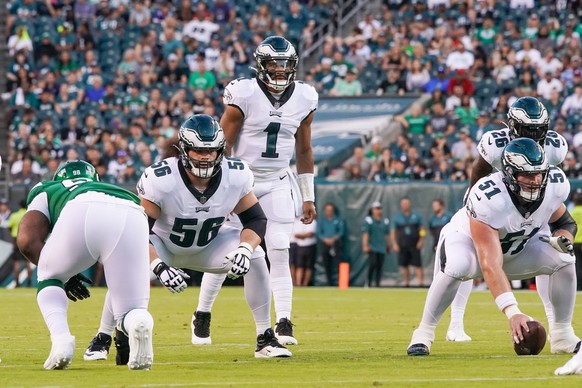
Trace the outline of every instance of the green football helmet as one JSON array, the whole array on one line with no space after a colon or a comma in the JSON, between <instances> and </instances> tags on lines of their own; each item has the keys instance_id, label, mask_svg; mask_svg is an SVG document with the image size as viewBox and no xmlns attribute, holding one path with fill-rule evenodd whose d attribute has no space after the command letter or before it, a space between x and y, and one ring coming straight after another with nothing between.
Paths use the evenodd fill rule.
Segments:
<instances>
[{"instance_id":1,"label":"green football helmet","mask_svg":"<svg viewBox=\"0 0 582 388\"><path fill-rule=\"evenodd\" d=\"M543 198L545 188L549 169L549 165L543 149L537 142L529 138L519 138L511 141L505 148L502 155L502 172L504 176L503 180L509 191L520 198L528 202L533 202ZM542 173L542 178L540 184L528 184L518 181L517 176L520 174L537 174Z\"/></svg>"},{"instance_id":2,"label":"green football helmet","mask_svg":"<svg viewBox=\"0 0 582 388\"><path fill-rule=\"evenodd\" d=\"M58 181L70 179L81 178L85 178L89 179L93 181L98 181L100 180L95 168L90 163L80 160L70 161L66 162L60 166L57 170L54 175L53 180Z\"/></svg>"},{"instance_id":3,"label":"green football helmet","mask_svg":"<svg viewBox=\"0 0 582 388\"><path fill-rule=\"evenodd\" d=\"M528 96L517 99L508 110L508 125L510 129L510 135L512 139L523 137L531 138L543 146L549 126L549 118L547 110L539 100L533 97Z\"/></svg>"},{"instance_id":4,"label":"green football helmet","mask_svg":"<svg viewBox=\"0 0 582 388\"><path fill-rule=\"evenodd\" d=\"M208 115L202 114L195 114L183 122L179 130L179 138L178 147L180 154L180 160L185 169L197 177L205 179L210 178L219 172L224 153L226 142L223 130L215 119ZM208 152L217 151L216 159L212 160L199 160L190 157L188 153L189 149L198 152Z\"/></svg>"}]
</instances>

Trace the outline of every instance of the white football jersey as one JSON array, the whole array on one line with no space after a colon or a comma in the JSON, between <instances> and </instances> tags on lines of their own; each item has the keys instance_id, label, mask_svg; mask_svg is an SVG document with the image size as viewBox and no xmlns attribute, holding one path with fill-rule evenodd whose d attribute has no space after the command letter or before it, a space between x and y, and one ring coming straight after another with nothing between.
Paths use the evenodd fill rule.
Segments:
<instances>
[{"instance_id":1,"label":"white football jersey","mask_svg":"<svg viewBox=\"0 0 582 388\"><path fill-rule=\"evenodd\" d=\"M295 134L302 121L312 112L316 110L318 105L318 94L313 87L300 81L296 81L285 90L277 101L262 83L256 79L241 78L231 82L225 87L223 100L225 105L231 105L240 109L244 116L244 122L233 150L233 155L247 162L256 177L269 177L288 167L295 149Z\"/></svg>"},{"instance_id":2,"label":"white football jersey","mask_svg":"<svg viewBox=\"0 0 582 388\"><path fill-rule=\"evenodd\" d=\"M246 164L237 158L224 158L221 165L221 172L212 178L210 186L202 193L193 187L189 181L184 168L178 158L171 157L154 164L147 168L143 173L137 185L137 190L140 196L158 205L161 209L161 213L154 225L152 231L162 239L166 248L174 255L194 254L200 251L212 241L235 207L242 198L251 192L254 180L252 173Z\"/></svg>"},{"instance_id":3,"label":"white football jersey","mask_svg":"<svg viewBox=\"0 0 582 388\"><path fill-rule=\"evenodd\" d=\"M511 140L509 133L509 128L506 127L502 129L490 131L483 134L478 146L478 150L481 156L485 160L497 170L501 170L501 164L502 152L505 147ZM568 145L564 137L553 130L548 130L544 145L544 149L550 165L559 165L564 160L568 150Z\"/></svg>"},{"instance_id":4,"label":"white football jersey","mask_svg":"<svg viewBox=\"0 0 582 388\"><path fill-rule=\"evenodd\" d=\"M480 179L472 188L467 199L466 206L460 209L452 218L449 226L458 232L471 236L469 221L470 216L498 230L502 249L505 258L515 255L523 250L530 238L541 230L547 230L549 235L549 228L548 223L551 216L567 198L570 192L570 184L562 170L557 167L550 167L547 184L544 197L539 206L531 212L520 213L513 201L502 179L502 172L497 172Z\"/></svg>"}]
</instances>

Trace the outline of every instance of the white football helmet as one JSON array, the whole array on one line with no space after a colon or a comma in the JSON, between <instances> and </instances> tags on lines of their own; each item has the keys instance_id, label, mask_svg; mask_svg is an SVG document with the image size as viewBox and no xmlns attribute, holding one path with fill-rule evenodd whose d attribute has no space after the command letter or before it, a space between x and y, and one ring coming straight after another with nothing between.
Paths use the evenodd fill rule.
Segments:
<instances>
[{"instance_id":1,"label":"white football helmet","mask_svg":"<svg viewBox=\"0 0 582 388\"><path fill-rule=\"evenodd\" d=\"M542 148L539 144L532 139L528 138L519 138L511 141L505 148L502 155L502 170L504 177L504 181L509 191L528 202L533 202L543 198L545 188L549 169L549 164ZM524 174L531 174L542 173L542 179L540 184L527 184L518 181L517 177L519 173Z\"/></svg>"},{"instance_id":2,"label":"white football helmet","mask_svg":"<svg viewBox=\"0 0 582 388\"><path fill-rule=\"evenodd\" d=\"M180 154L180 160L184 167L196 177L207 179L218 173L223 157L226 142L223 131L218 122L210 116L203 114L195 114L186 120L181 126L179 130L179 136L178 147ZM217 157L213 160L200 160L191 158L188 154L188 150L201 151L217 151Z\"/></svg>"}]
</instances>

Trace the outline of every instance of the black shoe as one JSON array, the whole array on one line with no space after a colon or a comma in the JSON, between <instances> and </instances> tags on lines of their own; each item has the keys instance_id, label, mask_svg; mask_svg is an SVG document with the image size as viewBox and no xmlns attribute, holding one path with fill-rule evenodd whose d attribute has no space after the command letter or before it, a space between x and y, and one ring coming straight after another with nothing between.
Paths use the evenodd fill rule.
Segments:
<instances>
[{"instance_id":1,"label":"black shoe","mask_svg":"<svg viewBox=\"0 0 582 388\"><path fill-rule=\"evenodd\" d=\"M116 352L116 365L126 365L129 361L130 348L129 345L129 338L120 330L116 329L115 338L114 337Z\"/></svg>"},{"instance_id":2,"label":"black shoe","mask_svg":"<svg viewBox=\"0 0 582 388\"><path fill-rule=\"evenodd\" d=\"M107 360L108 355L112 340L111 336L107 334L100 332L93 338L85 352L83 357L85 361L103 360Z\"/></svg>"},{"instance_id":3,"label":"black shoe","mask_svg":"<svg viewBox=\"0 0 582 388\"><path fill-rule=\"evenodd\" d=\"M425 344L419 343L418 344L414 344L409 346L407 350L407 354L410 356L428 356L430 353L429 348Z\"/></svg>"},{"instance_id":4,"label":"black shoe","mask_svg":"<svg viewBox=\"0 0 582 388\"><path fill-rule=\"evenodd\" d=\"M285 318L281 318L275 326L276 337L282 345L297 345L298 341L294 338L293 333L293 325L289 319Z\"/></svg>"},{"instance_id":5,"label":"black shoe","mask_svg":"<svg viewBox=\"0 0 582 388\"><path fill-rule=\"evenodd\" d=\"M257 336L257 344L255 352L255 358L264 358L287 357L291 357L292 355L290 351L279 343L276 338L275 334L271 328L269 328L262 334Z\"/></svg>"},{"instance_id":6,"label":"black shoe","mask_svg":"<svg viewBox=\"0 0 582 388\"><path fill-rule=\"evenodd\" d=\"M193 315L191 326L192 332L192 344L197 345L210 345L211 343L210 331L211 313L209 312L204 312L196 311Z\"/></svg>"}]
</instances>

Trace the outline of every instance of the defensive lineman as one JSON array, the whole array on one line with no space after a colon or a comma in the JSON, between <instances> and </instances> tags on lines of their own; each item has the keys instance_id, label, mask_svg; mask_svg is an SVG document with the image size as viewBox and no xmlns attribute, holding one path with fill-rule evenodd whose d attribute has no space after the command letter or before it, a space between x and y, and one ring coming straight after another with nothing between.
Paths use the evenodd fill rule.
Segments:
<instances>
[{"instance_id":1,"label":"defensive lineman","mask_svg":"<svg viewBox=\"0 0 582 388\"><path fill-rule=\"evenodd\" d=\"M549 129L549 119L547 111L542 103L535 98L530 96L517 99L509 109L507 127L485 133L479 143L478 148L480 156L474 161L469 188L473 187L477 181L494 171L501 170L501 158L504 147L513 139L524 137L533 139L543 146L549 164L555 166L560 164L564 159L568 150L567 141L558 133ZM471 337L465 333L463 324L465 308L474 283L470 280L462 283L451 306L451 321L446 336L446 340L461 342L471 341ZM549 297L549 277L545 275L536 276L537 290L543 302L549 325L553 320L553 312ZM435 273L439 270L435 266Z\"/></svg>"},{"instance_id":2,"label":"defensive lineman","mask_svg":"<svg viewBox=\"0 0 582 388\"><path fill-rule=\"evenodd\" d=\"M67 369L72 360L75 346L75 338L71 335L67 320L67 297L62 283L100 261L103 265L111 299L112 312L119 330L129 335L129 369L150 369L153 361L152 335L153 320L147 309L149 300L148 241L148 227L147 218L135 195L121 188L100 182L93 166L83 161L69 162L58 169L53 180L40 183L31 190L27 198L28 208L20 226L17 242L19 248L30 261L38 265L37 301L51 335L52 346L50 354L44 365L44 369Z\"/></svg>"},{"instance_id":3,"label":"defensive lineman","mask_svg":"<svg viewBox=\"0 0 582 388\"><path fill-rule=\"evenodd\" d=\"M270 276L276 314L276 335L281 343L290 345L297 344L293 331L291 319L293 285L289 265L289 243L295 217L294 208L302 218L302 222L311 223L315 217L313 173L313 158L311 146L311 126L318 103L318 95L313 87L295 79L298 57L292 44L281 36L271 36L259 44L255 52L257 79L239 79L231 82L224 90L224 102L227 107L221 121L227 141L227 153L247 162L255 178L254 190L268 219L265 243L270 264ZM210 310L224 280L224 275L205 274L202 282L197 312L207 316L209 322ZM194 319L193 343L210 344L209 327L200 327ZM287 171L295 150L298 178L298 192L291 194L292 176Z\"/></svg>"},{"instance_id":4,"label":"defensive lineman","mask_svg":"<svg viewBox=\"0 0 582 388\"><path fill-rule=\"evenodd\" d=\"M436 253L439 268L428 293L421 323L414 333L407 351L410 356L429 355L436 326L448 306L452 301L461 282L483 276L500 310L505 313L509 321L512 337L516 342L523 339L522 331L530 317L521 313L507 279L523 279L542 274L550 275L550 300L554 313L554 323L549 327L551 351L555 353L571 353L578 350L580 340L574 333L571 323L576 291L574 262L572 241L578 227L563 203L569 195L570 185L563 172L558 167L550 167L541 146L531 139L521 138L511 141L502 153L502 170L479 180L469 193L465 207L459 210L441 233Z\"/></svg>"}]
</instances>

